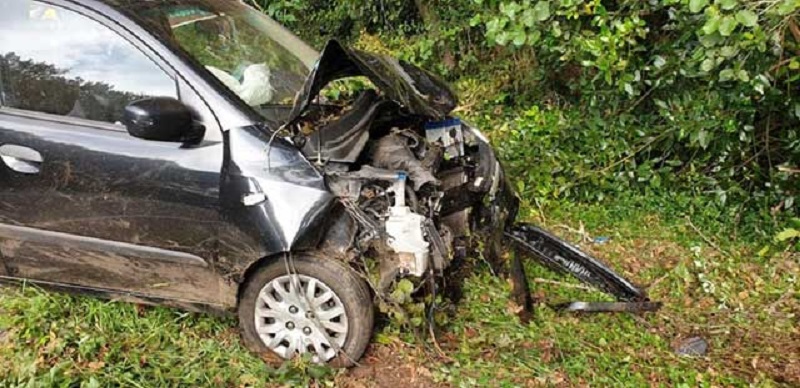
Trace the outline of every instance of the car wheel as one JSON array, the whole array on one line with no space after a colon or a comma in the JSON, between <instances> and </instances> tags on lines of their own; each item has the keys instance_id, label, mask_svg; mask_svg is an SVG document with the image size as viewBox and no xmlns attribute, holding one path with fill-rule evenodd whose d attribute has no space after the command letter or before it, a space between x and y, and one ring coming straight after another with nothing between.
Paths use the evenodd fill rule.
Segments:
<instances>
[{"instance_id":1,"label":"car wheel","mask_svg":"<svg viewBox=\"0 0 800 388\"><path fill-rule=\"evenodd\" d=\"M291 261L293 265L292 275L287 274L287 263L282 259L276 260L258 269L247 281L239 302L238 315L244 342L250 349L258 353L273 352L286 360L301 355L310 355L314 362L325 363L335 367L348 367L353 365L363 354L372 337L374 324L374 304L368 285L358 273L341 262L305 256L294 256Z\"/></svg>"}]
</instances>

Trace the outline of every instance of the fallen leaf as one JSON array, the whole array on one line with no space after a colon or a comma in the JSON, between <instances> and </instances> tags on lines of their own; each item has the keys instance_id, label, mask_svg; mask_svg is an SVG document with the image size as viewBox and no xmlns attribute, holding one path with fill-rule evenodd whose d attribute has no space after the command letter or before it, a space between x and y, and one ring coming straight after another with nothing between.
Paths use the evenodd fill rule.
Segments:
<instances>
[{"instance_id":1,"label":"fallen leaf","mask_svg":"<svg viewBox=\"0 0 800 388\"><path fill-rule=\"evenodd\" d=\"M94 362L90 362L88 365L89 369L96 371L101 369L105 367L105 362L101 361L96 361Z\"/></svg>"}]
</instances>

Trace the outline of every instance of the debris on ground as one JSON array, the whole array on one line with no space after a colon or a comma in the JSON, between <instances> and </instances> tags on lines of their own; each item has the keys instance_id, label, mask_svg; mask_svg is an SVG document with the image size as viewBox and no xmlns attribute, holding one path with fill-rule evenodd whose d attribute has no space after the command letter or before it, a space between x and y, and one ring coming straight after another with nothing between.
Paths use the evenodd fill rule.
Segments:
<instances>
[{"instance_id":1,"label":"debris on ground","mask_svg":"<svg viewBox=\"0 0 800 388\"><path fill-rule=\"evenodd\" d=\"M693 337L680 341L675 347L675 353L680 356L693 357L702 357L706 355L708 351L709 346L706 340L700 337Z\"/></svg>"},{"instance_id":2,"label":"debris on ground","mask_svg":"<svg viewBox=\"0 0 800 388\"><path fill-rule=\"evenodd\" d=\"M517 224L507 232L506 236L520 255L516 255L510 270L515 289L512 293L515 300L523 307L529 303L520 303L519 293L526 294L528 285L524 280L524 274L519 256L524 255L542 265L560 273L570 274L585 284L591 286L616 298L617 302L572 302L555 306L557 310L594 313L605 312L626 312L633 313L657 311L662 307L662 303L650 301L645 290L641 289L600 261L563 240L540 228L529 224Z\"/></svg>"},{"instance_id":3,"label":"debris on ground","mask_svg":"<svg viewBox=\"0 0 800 388\"><path fill-rule=\"evenodd\" d=\"M609 241L610 243L610 237L606 237L602 236L603 237L598 237L594 238L593 243L597 245L603 245L608 243Z\"/></svg>"}]
</instances>

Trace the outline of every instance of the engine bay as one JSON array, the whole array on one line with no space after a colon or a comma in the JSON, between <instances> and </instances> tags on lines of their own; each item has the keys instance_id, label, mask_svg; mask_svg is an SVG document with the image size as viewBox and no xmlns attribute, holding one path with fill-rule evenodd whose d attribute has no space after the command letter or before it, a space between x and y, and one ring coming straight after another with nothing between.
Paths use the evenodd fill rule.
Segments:
<instances>
[{"instance_id":1,"label":"engine bay","mask_svg":"<svg viewBox=\"0 0 800 388\"><path fill-rule=\"evenodd\" d=\"M483 168L483 164L497 163L488 145L479 133L458 119L432 120L426 117L407 113L400 106L373 90L366 90L351 104L344 106L315 104L294 126L294 142L301 148L308 159L324 172L329 188L357 224L352 239L351 255L365 255L379 259L381 289L385 289L398 277L422 278L428 274L440 274L457 258L466 255L477 217L486 204L491 203L501 180L499 168Z\"/></svg>"},{"instance_id":2,"label":"engine bay","mask_svg":"<svg viewBox=\"0 0 800 388\"><path fill-rule=\"evenodd\" d=\"M556 271L571 274L584 282L615 296L620 302L574 303L566 308L571 311L612 312L657 310L661 304L649 301L645 292L588 254L534 225L515 222L520 202L513 190L487 138L479 130L451 115L457 105L456 96L444 82L426 71L390 57L346 48L336 41L329 41L281 129L291 130L293 143L324 176L328 188L341 205L340 216L332 216L320 252L331 254L365 270L369 279L375 266L379 270L378 284L369 284L380 295L386 295L398 279L431 280L435 300L436 279L446 279L450 269L456 271L458 261L476 253L495 270L508 274L515 303L521 307L520 318L528 320L534 304L522 262L522 254ZM339 104L330 104L320 97L323 88L334 80L364 76L375 86L362 91L352 99ZM503 252L511 246L517 254L504 259ZM372 259L373 267L364 258Z\"/></svg>"}]
</instances>

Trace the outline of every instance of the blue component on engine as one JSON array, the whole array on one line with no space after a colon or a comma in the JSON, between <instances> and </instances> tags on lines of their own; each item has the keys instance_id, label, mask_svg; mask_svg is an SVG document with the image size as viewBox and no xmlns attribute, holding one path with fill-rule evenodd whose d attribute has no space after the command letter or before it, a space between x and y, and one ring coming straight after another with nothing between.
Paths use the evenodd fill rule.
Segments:
<instances>
[{"instance_id":1,"label":"blue component on engine","mask_svg":"<svg viewBox=\"0 0 800 388\"><path fill-rule=\"evenodd\" d=\"M453 158L464 156L464 142L463 125L461 120L457 118L453 118L447 120L435 122L429 122L425 124L426 138L429 143L438 144L444 147L447 156Z\"/></svg>"},{"instance_id":2,"label":"blue component on engine","mask_svg":"<svg viewBox=\"0 0 800 388\"><path fill-rule=\"evenodd\" d=\"M462 125L462 121L457 118L453 118L447 120L435 122L429 122L425 124L425 130L437 130L445 128L455 127L459 127Z\"/></svg>"}]
</instances>

